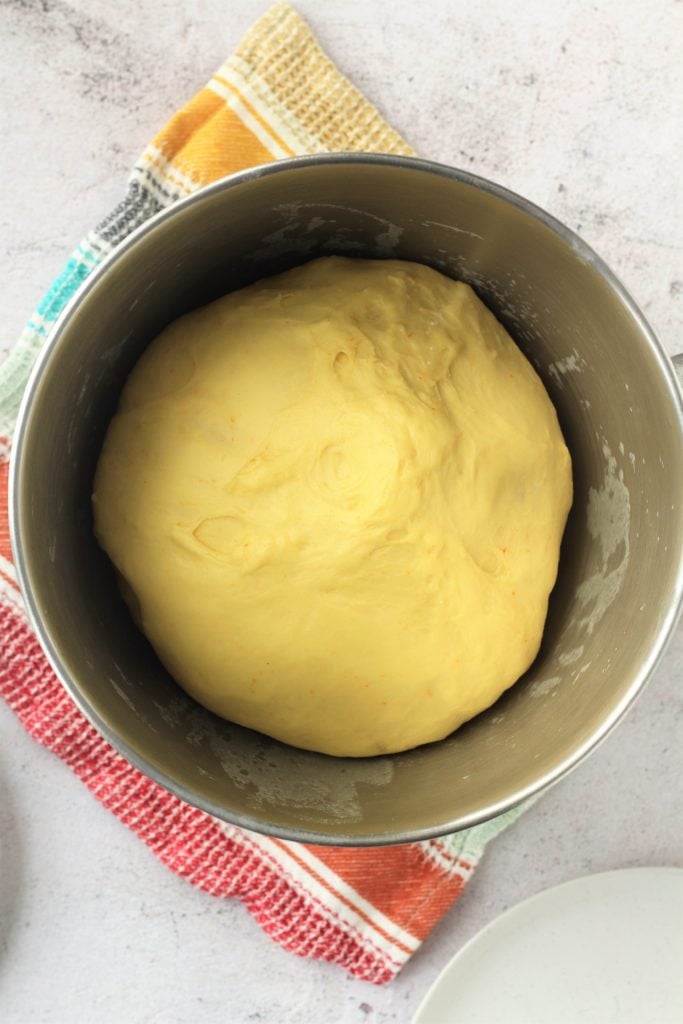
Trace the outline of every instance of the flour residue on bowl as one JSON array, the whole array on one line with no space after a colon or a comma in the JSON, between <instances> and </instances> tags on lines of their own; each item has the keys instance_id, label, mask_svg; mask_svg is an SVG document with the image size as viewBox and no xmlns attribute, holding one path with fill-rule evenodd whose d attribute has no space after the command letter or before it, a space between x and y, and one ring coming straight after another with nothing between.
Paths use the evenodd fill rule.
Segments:
<instances>
[{"instance_id":1,"label":"flour residue on bowl","mask_svg":"<svg viewBox=\"0 0 683 1024\"><path fill-rule=\"evenodd\" d=\"M559 685L562 681L562 678L558 676L554 676L546 679L539 680L534 682L530 692L533 697L539 697L554 693Z\"/></svg>"},{"instance_id":2,"label":"flour residue on bowl","mask_svg":"<svg viewBox=\"0 0 683 1024\"><path fill-rule=\"evenodd\" d=\"M564 388L564 377L571 373L579 373L583 371L587 364L584 358L574 349L570 354L549 364L548 367L548 373L558 387Z\"/></svg>"},{"instance_id":3,"label":"flour residue on bowl","mask_svg":"<svg viewBox=\"0 0 683 1024\"><path fill-rule=\"evenodd\" d=\"M436 227L458 234L469 236L480 240L484 240L484 236L472 231L459 227L435 221L427 220L422 222L421 221L421 226L431 228Z\"/></svg>"},{"instance_id":4,"label":"flour residue on bowl","mask_svg":"<svg viewBox=\"0 0 683 1024\"><path fill-rule=\"evenodd\" d=\"M559 655L558 660L559 663L563 668L573 664L583 656L584 650L584 645L582 644Z\"/></svg>"},{"instance_id":5,"label":"flour residue on bowl","mask_svg":"<svg viewBox=\"0 0 683 1024\"><path fill-rule=\"evenodd\" d=\"M354 823L362 819L359 785L382 786L391 782L395 770L389 758L341 761L333 758L326 759L306 751L292 748L285 750L266 737L256 738L247 743L235 732L222 730L204 713L193 710L186 720L189 725L187 739L193 745L209 749L222 769L238 789L250 789L249 800L256 810L266 805L304 809L314 812L318 822L337 823Z\"/></svg>"},{"instance_id":6,"label":"flour residue on bowl","mask_svg":"<svg viewBox=\"0 0 683 1024\"><path fill-rule=\"evenodd\" d=\"M577 587L576 596L579 616L567 624L559 643L575 638L577 633L590 636L620 592L630 561L630 493L624 481L624 475L607 441L602 438L602 451L605 461L603 482L599 488L590 487L586 509L586 527L598 550L598 567ZM584 643L575 643L557 657L557 663L564 671L562 676L555 675L532 682L529 693L534 697L552 696L561 683L575 685L591 666L591 661L581 661L587 652Z\"/></svg>"},{"instance_id":7,"label":"flour residue on bowl","mask_svg":"<svg viewBox=\"0 0 683 1024\"><path fill-rule=\"evenodd\" d=\"M378 257L395 256L404 228L369 211L341 204L321 202L295 201L277 205L274 210L281 218L281 225L263 238L263 244L251 253L249 258L258 263L285 255L310 255L321 249L327 252L365 253L367 246L366 238L357 236L361 224L365 228L371 223L375 226L374 255ZM358 225L349 226L339 223L339 214L352 214L358 218ZM317 233L322 227L327 233L323 241ZM312 214L313 210L318 211L317 215Z\"/></svg>"},{"instance_id":8,"label":"flour residue on bowl","mask_svg":"<svg viewBox=\"0 0 683 1024\"><path fill-rule=\"evenodd\" d=\"M630 495L624 480L623 471L617 468L617 462L607 442L603 440L602 449L606 464L604 481L600 489L590 488L587 510L587 527L590 534L598 543L600 550L601 566L578 587L576 594L579 605L588 610L578 623L591 634L619 593L628 567L630 556Z\"/></svg>"}]
</instances>

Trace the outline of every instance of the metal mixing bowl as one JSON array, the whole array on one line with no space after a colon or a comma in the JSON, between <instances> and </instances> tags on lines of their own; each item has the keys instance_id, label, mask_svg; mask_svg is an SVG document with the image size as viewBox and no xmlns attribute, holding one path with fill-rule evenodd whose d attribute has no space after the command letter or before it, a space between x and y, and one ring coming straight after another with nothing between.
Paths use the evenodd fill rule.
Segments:
<instances>
[{"instance_id":1,"label":"metal mixing bowl","mask_svg":"<svg viewBox=\"0 0 683 1024\"><path fill-rule=\"evenodd\" d=\"M131 236L91 278L66 310L40 358L23 403L14 451L11 491L14 552L23 592L41 642L65 687L102 734L135 765L175 794L227 821L288 838L342 845L405 842L449 832L489 819L563 776L609 732L654 670L679 611L682 589L683 425L681 400L672 367L636 306L599 258L581 240L542 211L500 187L460 171L412 159L359 155L330 155L284 161L225 178L160 214ZM135 627L119 594L112 568L93 538L90 501L93 474L102 439L126 376L148 342L177 315L265 275L328 252L423 261L472 284L533 362L547 385L573 457L575 496L541 652L531 670L496 705L441 742L392 756L352 761L298 750L214 717L181 692Z\"/></svg>"}]
</instances>

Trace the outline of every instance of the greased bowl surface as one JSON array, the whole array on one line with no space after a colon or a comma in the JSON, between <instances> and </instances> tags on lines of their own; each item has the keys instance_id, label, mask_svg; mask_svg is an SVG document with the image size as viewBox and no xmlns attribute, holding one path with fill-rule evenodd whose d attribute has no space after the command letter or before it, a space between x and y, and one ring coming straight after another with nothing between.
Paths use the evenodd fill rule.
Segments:
<instances>
[{"instance_id":1,"label":"greased bowl surface","mask_svg":"<svg viewBox=\"0 0 683 1024\"><path fill-rule=\"evenodd\" d=\"M282 161L225 178L159 214L128 238L85 284L61 317L34 371L20 412L11 475L12 541L23 594L41 642L62 683L101 733L136 766L177 795L225 820L285 838L348 845L407 842L453 831L487 820L555 781L578 763L610 731L652 673L678 616L682 594L683 410L672 367L637 308L601 260L575 235L535 206L487 181L450 168L410 158L335 154ZM218 718L192 701L172 680L134 624L119 594L112 568L93 537L90 495L100 445L127 375L148 342L175 317L233 289L306 260L329 253L417 260L472 284L537 368L556 406L573 462L575 496L540 654L529 672L493 707L441 742L392 756L349 760L298 750Z\"/></svg>"}]
</instances>

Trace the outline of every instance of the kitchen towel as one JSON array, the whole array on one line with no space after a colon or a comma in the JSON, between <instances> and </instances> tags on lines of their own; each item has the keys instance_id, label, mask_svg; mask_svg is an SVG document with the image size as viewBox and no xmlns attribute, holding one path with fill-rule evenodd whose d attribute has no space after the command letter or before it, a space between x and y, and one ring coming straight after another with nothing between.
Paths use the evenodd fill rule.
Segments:
<instances>
[{"instance_id":1,"label":"kitchen towel","mask_svg":"<svg viewBox=\"0 0 683 1024\"><path fill-rule=\"evenodd\" d=\"M464 889L487 842L520 814L516 810L484 825L443 838L399 846L362 849L319 847L281 841L224 824L172 795L135 769L95 731L56 679L30 627L16 582L8 533L7 482L13 430L21 397L33 364L62 308L100 262L135 228L167 205L226 174L281 157L335 151L413 152L323 53L307 26L286 3L277 3L261 18L207 84L156 136L134 167L124 200L76 248L61 274L38 307L0 372L0 692L31 735L65 761L101 802L130 827L169 868L212 896L241 898L261 927L285 948L297 954L335 962L355 976L378 984L390 981Z\"/></svg>"}]
</instances>

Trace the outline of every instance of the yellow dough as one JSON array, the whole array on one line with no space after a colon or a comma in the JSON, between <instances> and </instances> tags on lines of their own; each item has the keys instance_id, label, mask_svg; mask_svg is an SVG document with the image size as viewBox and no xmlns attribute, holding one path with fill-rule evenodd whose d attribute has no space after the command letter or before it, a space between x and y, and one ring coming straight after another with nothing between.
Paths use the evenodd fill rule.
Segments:
<instances>
[{"instance_id":1,"label":"yellow dough","mask_svg":"<svg viewBox=\"0 0 683 1024\"><path fill-rule=\"evenodd\" d=\"M96 474L93 501L97 537L134 594L141 626L170 672L192 696L219 715L301 747L349 757L394 752L441 738L494 702L528 667L538 651L572 494L571 465L553 406L532 366L471 289L417 263L328 257L235 292L172 323L150 346L134 368L108 431Z\"/></svg>"}]
</instances>

